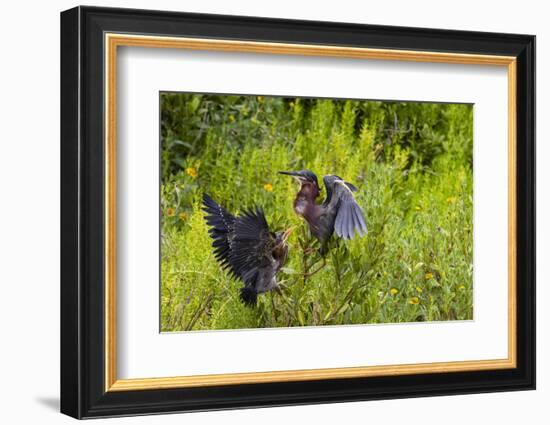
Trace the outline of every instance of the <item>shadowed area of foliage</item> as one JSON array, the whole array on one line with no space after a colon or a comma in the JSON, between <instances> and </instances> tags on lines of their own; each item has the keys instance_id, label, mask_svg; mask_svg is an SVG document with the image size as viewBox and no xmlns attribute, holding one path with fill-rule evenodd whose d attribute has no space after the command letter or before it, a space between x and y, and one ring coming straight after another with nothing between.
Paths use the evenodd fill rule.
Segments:
<instances>
[{"instance_id":1,"label":"shadowed area of foliage","mask_svg":"<svg viewBox=\"0 0 550 425\"><path fill-rule=\"evenodd\" d=\"M473 255L472 178L473 108L469 105L287 98L256 96L228 96L161 93L161 257L161 330L169 331L452 320L473 319ZM279 275L283 292L260 295L257 308L246 307L239 300L240 283L221 270L214 258L200 202L205 191L232 213L237 213L257 204L263 207L272 229L279 230L294 225L298 226L290 239L289 260ZM305 225L294 213L291 206L298 186L291 178L276 174L280 170L296 170L308 167L318 175L337 174L358 187L356 197L366 215L369 235L347 242L335 240L324 269L308 277L320 264L319 255L308 250L316 244L308 234Z\"/></svg>"}]
</instances>

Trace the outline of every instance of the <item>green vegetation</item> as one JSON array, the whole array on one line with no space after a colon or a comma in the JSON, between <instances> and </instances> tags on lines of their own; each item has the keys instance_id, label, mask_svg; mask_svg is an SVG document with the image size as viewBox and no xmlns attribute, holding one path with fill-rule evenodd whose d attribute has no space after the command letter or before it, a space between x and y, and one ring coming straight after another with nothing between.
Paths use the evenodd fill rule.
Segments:
<instances>
[{"instance_id":1,"label":"green vegetation","mask_svg":"<svg viewBox=\"0 0 550 425\"><path fill-rule=\"evenodd\" d=\"M467 105L283 98L254 96L223 96L162 93L161 98L162 173L161 196L161 330L169 331L452 320L472 319L473 314L472 107ZM200 203L204 191L234 214L256 204L263 206L271 229L279 230L294 225L298 226L290 239L289 260L278 276L283 292L260 295L257 308L246 307L239 300L240 283L221 270L213 255ZM298 187L291 178L276 174L280 170L310 168L320 177L325 174L337 174L358 186L357 199L365 213L369 232L367 236L349 241L335 241L326 267L309 278L306 274L321 264L318 253L306 254L314 242L291 207Z\"/></svg>"}]
</instances>

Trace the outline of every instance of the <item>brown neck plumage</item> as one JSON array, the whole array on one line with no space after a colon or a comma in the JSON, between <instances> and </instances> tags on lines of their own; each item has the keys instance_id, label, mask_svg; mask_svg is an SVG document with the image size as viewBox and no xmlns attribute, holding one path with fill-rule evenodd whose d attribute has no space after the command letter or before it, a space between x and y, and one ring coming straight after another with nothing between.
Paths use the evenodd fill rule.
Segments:
<instances>
[{"instance_id":1,"label":"brown neck plumage","mask_svg":"<svg viewBox=\"0 0 550 425\"><path fill-rule=\"evenodd\" d=\"M308 182L303 182L300 189L298 193L294 202L294 208L296 213L304 217L310 224L314 223L319 211L319 207L316 202L316 198L318 197L320 193L318 187L314 183Z\"/></svg>"},{"instance_id":2,"label":"brown neck plumage","mask_svg":"<svg viewBox=\"0 0 550 425\"><path fill-rule=\"evenodd\" d=\"M314 183L308 182L304 182L301 186L300 190L297 195L297 198L302 197L306 199L306 200L310 202L315 203L316 198L318 197L320 193L318 188Z\"/></svg>"}]
</instances>

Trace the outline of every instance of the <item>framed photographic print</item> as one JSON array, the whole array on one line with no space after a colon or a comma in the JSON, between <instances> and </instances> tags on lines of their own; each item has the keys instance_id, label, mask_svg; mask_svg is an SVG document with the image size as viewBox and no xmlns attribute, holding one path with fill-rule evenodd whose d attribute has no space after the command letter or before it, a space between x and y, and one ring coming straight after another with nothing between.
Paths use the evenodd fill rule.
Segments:
<instances>
[{"instance_id":1,"label":"framed photographic print","mask_svg":"<svg viewBox=\"0 0 550 425\"><path fill-rule=\"evenodd\" d=\"M79 418L530 389L535 387L535 267L534 36L86 7L78 7L61 13L61 192L62 196L61 359L61 412Z\"/></svg>"}]
</instances>

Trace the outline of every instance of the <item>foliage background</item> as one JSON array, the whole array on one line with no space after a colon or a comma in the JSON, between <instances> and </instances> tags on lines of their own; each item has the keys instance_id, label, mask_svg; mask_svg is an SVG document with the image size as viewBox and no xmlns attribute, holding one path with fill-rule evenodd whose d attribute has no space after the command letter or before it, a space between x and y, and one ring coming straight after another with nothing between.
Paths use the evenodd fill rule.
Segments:
<instances>
[{"instance_id":1,"label":"foliage background","mask_svg":"<svg viewBox=\"0 0 550 425\"><path fill-rule=\"evenodd\" d=\"M473 110L472 105L291 98L255 96L229 96L174 93L161 93L161 331L169 331L452 320L467 320L473 317L473 271L472 174ZM257 308L246 307L239 300L240 283L221 270L214 257L200 203L204 191L231 212L236 213L257 204L263 206L272 229L279 230L295 224L299 227L290 238L291 248L288 262L278 277L283 289L282 294L273 292L260 296ZM326 267L309 278L306 273L319 267L318 254L306 254L308 246L314 246L303 222L293 213L292 204L297 188L293 179L276 173L280 170L296 170L308 167L318 175L337 174L358 186L357 199L365 212L369 234L348 242L335 242Z\"/></svg>"}]
</instances>

